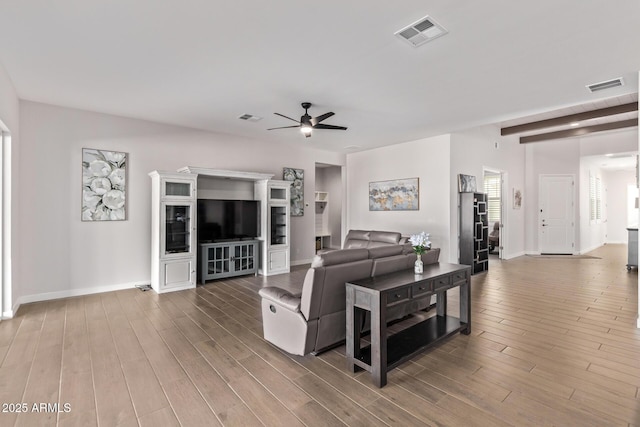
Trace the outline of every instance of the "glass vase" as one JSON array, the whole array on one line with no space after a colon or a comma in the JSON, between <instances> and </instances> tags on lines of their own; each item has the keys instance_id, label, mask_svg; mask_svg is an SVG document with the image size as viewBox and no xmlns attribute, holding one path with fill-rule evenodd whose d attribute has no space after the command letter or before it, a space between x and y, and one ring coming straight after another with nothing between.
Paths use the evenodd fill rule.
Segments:
<instances>
[{"instance_id":1,"label":"glass vase","mask_svg":"<svg viewBox=\"0 0 640 427\"><path fill-rule=\"evenodd\" d=\"M422 274L423 272L423 263L421 258L421 254L416 254L417 259L416 260L414 264L414 273L417 274Z\"/></svg>"}]
</instances>

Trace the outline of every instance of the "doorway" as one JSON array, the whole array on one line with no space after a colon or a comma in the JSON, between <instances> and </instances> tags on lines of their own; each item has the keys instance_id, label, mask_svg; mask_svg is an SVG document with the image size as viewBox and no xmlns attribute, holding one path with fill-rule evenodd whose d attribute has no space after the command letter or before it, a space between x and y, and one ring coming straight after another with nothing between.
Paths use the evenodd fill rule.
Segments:
<instances>
[{"instance_id":1,"label":"doorway","mask_svg":"<svg viewBox=\"0 0 640 427\"><path fill-rule=\"evenodd\" d=\"M315 192L314 196L315 212L315 246L316 252L323 249L339 249L342 243L343 191L342 170L342 166L319 163L315 163Z\"/></svg>"},{"instance_id":2,"label":"doorway","mask_svg":"<svg viewBox=\"0 0 640 427\"><path fill-rule=\"evenodd\" d=\"M539 250L541 254L574 254L575 246L575 188L573 175L540 175L539 182L538 227Z\"/></svg>"},{"instance_id":3,"label":"doorway","mask_svg":"<svg viewBox=\"0 0 640 427\"><path fill-rule=\"evenodd\" d=\"M505 224L506 215L504 211L505 203L504 205L505 196L504 191L505 187L505 172L497 170L484 169L483 176L484 191L487 195L487 205L489 234L488 239L489 255L500 259L504 259L504 245L506 233Z\"/></svg>"}]
</instances>

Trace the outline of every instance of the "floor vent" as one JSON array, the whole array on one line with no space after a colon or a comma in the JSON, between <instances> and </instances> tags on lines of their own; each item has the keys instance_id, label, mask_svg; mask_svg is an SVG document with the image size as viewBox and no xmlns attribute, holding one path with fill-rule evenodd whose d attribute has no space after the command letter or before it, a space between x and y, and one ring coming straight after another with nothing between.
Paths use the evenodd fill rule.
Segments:
<instances>
[{"instance_id":1,"label":"floor vent","mask_svg":"<svg viewBox=\"0 0 640 427\"><path fill-rule=\"evenodd\" d=\"M416 47L435 39L443 35L447 34L448 31L430 17L427 16L394 33L398 37L406 41L413 46Z\"/></svg>"},{"instance_id":2,"label":"floor vent","mask_svg":"<svg viewBox=\"0 0 640 427\"><path fill-rule=\"evenodd\" d=\"M606 81L592 84L586 86L591 93L611 88L622 86L625 84L622 78L617 78L610 80Z\"/></svg>"}]
</instances>

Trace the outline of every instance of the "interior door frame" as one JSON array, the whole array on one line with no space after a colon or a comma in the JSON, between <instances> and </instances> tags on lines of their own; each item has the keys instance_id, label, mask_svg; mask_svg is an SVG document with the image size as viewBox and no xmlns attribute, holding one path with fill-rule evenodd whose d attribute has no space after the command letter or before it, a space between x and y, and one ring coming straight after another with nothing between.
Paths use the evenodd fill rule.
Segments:
<instances>
[{"instance_id":1,"label":"interior door frame","mask_svg":"<svg viewBox=\"0 0 640 427\"><path fill-rule=\"evenodd\" d=\"M577 248L575 244L576 240L576 211L577 207L576 202L576 178L574 174L539 174L538 179L538 185L537 218L537 224L536 228L538 245L538 254L542 254L542 241L541 237L542 231L541 197L542 191L542 179L548 177L563 177L570 178L572 182L571 191L571 200L572 206L571 215L573 243L571 254L574 255L577 253Z\"/></svg>"},{"instance_id":2,"label":"interior door frame","mask_svg":"<svg viewBox=\"0 0 640 427\"><path fill-rule=\"evenodd\" d=\"M484 177L487 173L500 175L500 221L499 236L498 259L506 259L507 237L508 226L507 207L508 203L505 202L508 200L509 195L507 191L507 180L508 176L507 172L499 169L487 167L483 167L483 184L484 182ZM489 224L489 230L492 230L492 224Z\"/></svg>"}]
</instances>

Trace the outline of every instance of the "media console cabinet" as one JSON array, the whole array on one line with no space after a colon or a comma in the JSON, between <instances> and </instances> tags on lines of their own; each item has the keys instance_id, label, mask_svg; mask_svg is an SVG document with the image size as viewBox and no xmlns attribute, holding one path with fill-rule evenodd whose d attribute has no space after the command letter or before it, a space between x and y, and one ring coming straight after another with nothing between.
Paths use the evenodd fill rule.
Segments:
<instances>
[{"instance_id":1,"label":"media console cabinet","mask_svg":"<svg viewBox=\"0 0 640 427\"><path fill-rule=\"evenodd\" d=\"M216 279L246 274L257 274L259 262L259 240L245 240L243 241L237 241L200 244L200 281L203 285L208 280Z\"/></svg>"},{"instance_id":2,"label":"media console cabinet","mask_svg":"<svg viewBox=\"0 0 640 427\"><path fill-rule=\"evenodd\" d=\"M437 342L458 332L469 335L471 330L470 284L471 266L442 263L425 265L423 274L415 274L412 269L346 283L346 345L347 367L352 373L359 367L370 372L374 382L379 388L387 384L387 372L403 363ZM429 297L436 293L436 315L390 336L387 335L386 308L399 304L410 304L413 299ZM460 318L447 315L447 290L455 287L460 287ZM361 348L361 336L360 329L365 311L369 311L371 316L371 345Z\"/></svg>"}]
</instances>

